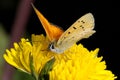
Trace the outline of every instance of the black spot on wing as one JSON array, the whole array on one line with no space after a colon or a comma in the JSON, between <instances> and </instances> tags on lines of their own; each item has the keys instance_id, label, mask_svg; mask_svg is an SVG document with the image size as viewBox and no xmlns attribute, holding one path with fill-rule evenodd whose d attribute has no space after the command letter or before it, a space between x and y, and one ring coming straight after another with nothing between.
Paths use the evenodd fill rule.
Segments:
<instances>
[{"instance_id":1,"label":"black spot on wing","mask_svg":"<svg viewBox=\"0 0 120 80\"><path fill-rule=\"evenodd\" d=\"M75 27L73 27L73 29L78 29Z\"/></svg>"},{"instance_id":2,"label":"black spot on wing","mask_svg":"<svg viewBox=\"0 0 120 80\"><path fill-rule=\"evenodd\" d=\"M84 24L86 22L82 20L81 22Z\"/></svg>"},{"instance_id":3,"label":"black spot on wing","mask_svg":"<svg viewBox=\"0 0 120 80\"><path fill-rule=\"evenodd\" d=\"M83 25L78 26L80 27L84 30L85 30L83 26Z\"/></svg>"},{"instance_id":4,"label":"black spot on wing","mask_svg":"<svg viewBox=\"0 0 120 80\"><path fill-rule=\"evenodd\" d=\"M67 33L70 34L70 32Z\"/></svg>"}]
</instances>

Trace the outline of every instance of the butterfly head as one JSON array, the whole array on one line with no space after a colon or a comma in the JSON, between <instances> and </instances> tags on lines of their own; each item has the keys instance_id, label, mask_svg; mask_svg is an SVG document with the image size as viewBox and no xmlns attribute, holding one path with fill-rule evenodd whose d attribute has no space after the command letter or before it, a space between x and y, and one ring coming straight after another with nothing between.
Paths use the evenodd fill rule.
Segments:
<instances>
[{"instance_id":1,"label":"butterfly head","mask_svg":"<svg viewBox=\"0 0 120 80\"><path fill-rule=\"evenodd\" d=\"M62 51L58 46L57 48L56 42L52 42L49 46L50 47L48 47L50 51L60 54L61 53L63 53L63 49Z\"/></svg>"}]
</instances>

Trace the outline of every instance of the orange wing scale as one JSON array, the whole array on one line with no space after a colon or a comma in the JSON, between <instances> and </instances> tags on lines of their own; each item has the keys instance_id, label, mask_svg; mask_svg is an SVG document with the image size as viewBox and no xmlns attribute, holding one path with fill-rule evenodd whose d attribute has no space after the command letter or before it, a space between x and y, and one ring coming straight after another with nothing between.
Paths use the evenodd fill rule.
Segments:
<instances>
[{"instance_id":1,"label":"orange wing scale","mask_svg":"<svg viewBox=\"0 0 120 80\"><path fill-rule=\"evenodd\" d=\"M56 41L57 41L64 31L55 25L50 24L47 19L43 16L41 12L39 11L33 6L34 9L36 14L37 14L38 17L40 21L43 26L43 28L44 28L46 33L48 37L51 42Z\"/></svg>"}]
</instances>

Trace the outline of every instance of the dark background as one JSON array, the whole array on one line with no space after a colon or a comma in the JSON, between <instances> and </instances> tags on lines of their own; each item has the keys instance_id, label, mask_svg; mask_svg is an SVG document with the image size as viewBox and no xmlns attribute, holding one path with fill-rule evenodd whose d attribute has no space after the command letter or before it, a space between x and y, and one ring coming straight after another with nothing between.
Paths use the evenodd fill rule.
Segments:
<instances>
[{"instance_id":1,"label":"dark background","mask_svg":"<svg viewBox=\"0 0 120 80\"><path fill-rule=\"evenodd\" d=\"M120 35L119 28L119 17L118 19L119 13L119 8L115 1L109 0L65 0L36 0L34 3L34 4L38 10L40 10L45 17L51 22L63 28L63 30L65 30L80 17L89 12L90 12L94 15L95 19L95 28L96 32L94 35L87 39L82 40L78 43L81 43L87 48L90 50L94 50L96 48L100 48L99 55L97 56L103 56L103 60L105 60L107 65L107 69L111 70L116 76L119 76L120 70L120 58L119 53L120 55L119 46L119 40ZM6 0L2 0L0 1L5 3L3 4L5 5L1 5L3 3L0 3L0 21L5 27L6 30L8 34L10 34L12 25L13 23L17 8L20 1L12 0L14 2L8 3L3 1L8 1ZM45 34L44 30L35 13L32 8L32 10L29 20L26 26L26 30L25 34L31 35L32 34L39 34L43 33ZM9 7L6 7L7 6Z\"/></svg>"}]
</instances>

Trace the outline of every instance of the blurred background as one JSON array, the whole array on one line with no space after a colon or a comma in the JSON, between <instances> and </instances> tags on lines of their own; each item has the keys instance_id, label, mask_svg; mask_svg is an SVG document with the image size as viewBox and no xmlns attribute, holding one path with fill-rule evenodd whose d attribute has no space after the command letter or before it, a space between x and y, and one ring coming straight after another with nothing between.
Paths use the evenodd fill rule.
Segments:
<instances>
[{"instance_id":1,"label":"blurred background","mask_svg":"<svg viewBox=\"0 0 120 80\"><path fill-rule=\"evenodd\" d=\"M35 13L31 5L31 1L35 5L37 9L41 11L44 16L51 22L61 27L65 30L80 17L89 12L90 12L94 15L95 19L95 27L96 33L92 36L90 38L79 41L78 43L82 43L84 46L90 50L93 50L97 48L100 48L99 55L97 56L103 56L103 60L105 60L107 65L107 69L111 70L116 76L119 76L120 70L120 66L119 59L120 61L119 54L120 54L119 47L120 40L119 37L120 32L118 28L119 28L118 21L119 21L118 17L119 11L118 6L115 1L111 0L67 0L69 1L61 0L0 0L0 80L32 80L30 76L30 75L27 74L19 71L15 69L11 66L6 63L3 58L3 54L5 53L5 49L12 47L13 47L13 42L17 42L19 41L21 37L29 38L30 40L31 34L40 34L42 33L45 34L44 30Z\"/></svg>"}]
</instances>

